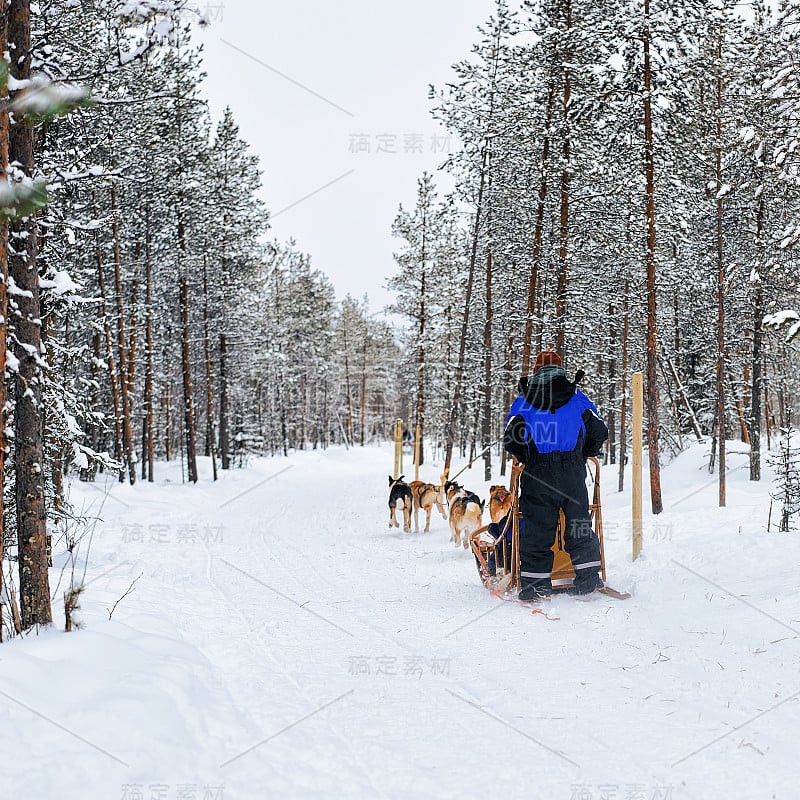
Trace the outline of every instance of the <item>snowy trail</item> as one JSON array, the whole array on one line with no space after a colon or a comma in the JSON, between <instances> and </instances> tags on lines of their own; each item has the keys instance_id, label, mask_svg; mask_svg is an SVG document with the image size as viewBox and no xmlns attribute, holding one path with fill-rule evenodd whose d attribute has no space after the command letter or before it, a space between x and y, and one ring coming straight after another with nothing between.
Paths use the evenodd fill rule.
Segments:
<instances>
[{"instance_id":1,"label":"snowy trail","mask_svg":"<svg viewBox=\"0 0 800 800\"><path fill-rule=\"evenodd\" d=\"M799 537L764 533L766 486L749 487L744 469L731 473L729 509L713 508L714 487L703 469L702 447L686 453L663 472L668 513L647 520L644 559L629 563L628 494L603 493L610 585L634 591L631 600L558 598L543 608L547 616L491 598L479 584L470 554L449 544L447 523L435 515L427 535L387 529L386 486L388 447L292 454L188 488L170 465L171 484L111 486L95 538L83 613L88 630L69 636L56 631L5 646L0 654L0 724L10 786L39 798L186 799L192 786L198 798L368 798L547 797L560 800L796 797L795 735L800 728L800 606L796 585ZM22 755L44 742L45 768L35 776L24 773ZM88 505L102 499L101 487L73 486L73 499ZM468 487L486 497L478 466L463 477ZM109 619L106 610L141 572L142 578ZM439 474L434 464L422 471L427 480ZM610 485L617 469L609 466L603 478Z\"/></svg>"}]
</instances>

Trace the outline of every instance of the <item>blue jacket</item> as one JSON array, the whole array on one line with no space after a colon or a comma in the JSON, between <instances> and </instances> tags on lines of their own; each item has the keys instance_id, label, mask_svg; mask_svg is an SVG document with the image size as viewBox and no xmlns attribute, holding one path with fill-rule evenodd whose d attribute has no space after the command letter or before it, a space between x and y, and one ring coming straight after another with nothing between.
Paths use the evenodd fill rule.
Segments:
<instances>
[{"instance_id":1,"label":"blue jacket","mask_svg":"<svg viewBox=\"0 0 800 800\"><path fill-rule=\"evenodd\" d=\"M504 443L505 449L523 463L528 463L548 454L574 454L577 460L598 455L608 435L607 429L595 406L583 392L566 379L563 369L550 367L544 375L535 374L532 382L523 385L523 393L513 403L507 416Z\"/></svg>"}]
</instances>

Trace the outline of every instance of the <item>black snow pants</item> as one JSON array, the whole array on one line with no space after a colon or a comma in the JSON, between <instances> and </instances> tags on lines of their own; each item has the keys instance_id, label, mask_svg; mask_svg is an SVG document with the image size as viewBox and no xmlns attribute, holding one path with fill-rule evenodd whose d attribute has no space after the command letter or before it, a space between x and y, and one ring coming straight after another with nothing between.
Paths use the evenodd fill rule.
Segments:
<instances>
[{"instance_id":1,"label":"black snow pants","mask_svg":"<svg viewBox=\"0 0 800 800\"><path fill-rule=\"evenodd\" d=\"M551 549L554 544L560 509L564 512L566 524L564 538L565 548L571 559L576 572L574 584L576 589L596 584L601 567L599 538L592 528L586 484L586 469L584 460L579 452L538 454L533 461L526 463L521 479L520 494L520 508L524 521L520 542L521 583L523 588L531 586L544 593L550 592L554 555Z\"/></svg>"}]
</instances>

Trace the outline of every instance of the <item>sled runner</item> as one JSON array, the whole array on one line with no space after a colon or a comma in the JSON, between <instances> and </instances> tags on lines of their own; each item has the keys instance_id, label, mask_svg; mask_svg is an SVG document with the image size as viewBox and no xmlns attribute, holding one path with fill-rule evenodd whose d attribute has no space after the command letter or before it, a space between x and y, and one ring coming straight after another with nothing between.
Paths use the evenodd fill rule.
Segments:
<instances>
[{"instance_id":1,"label":"sled runner","mask_svg":"<svg viewBox=\"0 0 800 800\"><path fill-rule=\"evenodd\" d=\"M507 516L503 527L493 523L478 529L472 536L470 542L482 581L488 590L501 599L516 601L520 588L519 542L521 515L519 509L519 483L523 466L515 462L511 472L510 489L513 498L511 511ZM553 547L554 559L551 579L553 594L566 593L572 588L576 574L569 556L564 547L565 517L560 511ZM593 528L599 537L601 560L601 576L605 585L606 577L600 487L600 464L596 458L588 458L587 463L593 478L593 491L589 509ZM628 599L630 595L605 586L595 591L621 600Z\"/></svg>"}]
</instances>

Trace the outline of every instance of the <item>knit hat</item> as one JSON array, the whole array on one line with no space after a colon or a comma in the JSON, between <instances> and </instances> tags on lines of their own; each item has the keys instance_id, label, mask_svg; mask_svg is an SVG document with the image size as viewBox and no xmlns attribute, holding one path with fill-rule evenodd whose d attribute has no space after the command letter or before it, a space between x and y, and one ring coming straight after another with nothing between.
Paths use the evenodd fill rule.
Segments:
<instances>
[{"instance_id":1,"label":"knit hat","mask_svg":"<svg viewBox=\"0 0 800 800\"><path fill-rule=\"evenodd\" d=\"M534 373L544 366L549 365L561 367L563 364L561 357L555 351L546 350L538 353L535 360L534 367Z\"/></svg>"}]
</instances>

